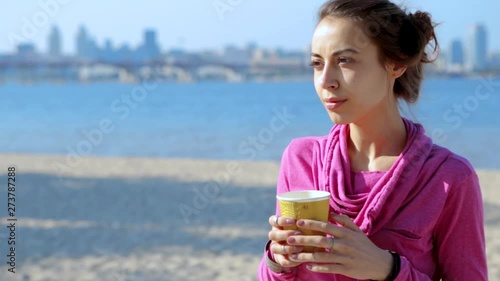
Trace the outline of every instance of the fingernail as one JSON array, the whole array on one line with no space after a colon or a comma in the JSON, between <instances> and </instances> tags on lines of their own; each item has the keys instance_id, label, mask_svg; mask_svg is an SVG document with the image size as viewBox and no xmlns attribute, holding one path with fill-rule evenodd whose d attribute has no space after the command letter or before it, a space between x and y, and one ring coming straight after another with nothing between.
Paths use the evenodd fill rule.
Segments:
<instances>
[{"instance_id":1,"label":"fingernail","mask_svg":"<svg viewBox=\"0 0 500 281\"><path fill-rule=\"evenodd\" d=\"M300 219L297 223L298 226L304 226L305 224L305 222L301 220Z\"/></svg>"},{"instance_id":2,"label":"fingernail","mask_svg":"<svg viewBox=\"0 0 500 281\"><path fill-rule=\"evenodd\" d=\"M340 214L335 214L335 213L331 215L333 217L331 218L338 219L342 217L342 215Z\"/></svg>"},{"instance_id":3,"label":"fingernail","mask_svg":"<svg viewBox=\"0 0 500 281\"><path fill-rule=\"evenodd\" d=\"M286 219L285 222L285 223L289 224L293 224L294 222L294 220L289 218L290 219Z\"/></svg>"},{"instance_id":4,"label":"fingernail","mask_svg":"<svg viewBox=\"0 0 500 281\"><path fill-rule=\"evenodd\" d=\"M295 238L291 237L290 236L287 240L288 243L291 244L292 244L296 242Z\"/></svg>"},{"instance_id":5,"label":"fingernail","mask_svg":"<svg viewBox=\"0 0 500 281\"><path fill-rule=\"evenodd\" d=\"M312 265L311 264L307 264L306 267L307 269L311 270L312 269Z\"/></svg>"},{"instance_id":6,"label":"fingernail","mask_svg":"<svg viewBox=\"0 0 500 281\"><path fill-rule=\"evenodd\" d=\"M300 232L294 232L293 235L302 235L302 233Z\"/></svg>"},{"instance_id":7,"label":"fingernail","mask_svg":"<svg viewBox=\"0 0 500 281\"><path fill-rule=\"evenodd\" d=\"M298 258L298 254L291 254L290 257L292 259L297 259Z\"/></svg>"}]
</instances>

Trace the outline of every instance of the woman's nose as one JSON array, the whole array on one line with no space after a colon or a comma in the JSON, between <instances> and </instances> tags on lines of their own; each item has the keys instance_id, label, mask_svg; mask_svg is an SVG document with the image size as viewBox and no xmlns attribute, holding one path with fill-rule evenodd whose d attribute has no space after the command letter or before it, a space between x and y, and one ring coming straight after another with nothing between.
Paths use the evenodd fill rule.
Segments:
<instances>
[{"instance_id":1,"label":"woman's nose","mask_svg":"<svg viewBox=\"0 0 500 281\"><path fill-rule=\"evenodd\" d=\"M327 90L331 90L336 89L339 87L339 83L334 74L332 70L325 69L322 74L320 78L320 83L321 87Z\"/></svg>"}]
</instances>

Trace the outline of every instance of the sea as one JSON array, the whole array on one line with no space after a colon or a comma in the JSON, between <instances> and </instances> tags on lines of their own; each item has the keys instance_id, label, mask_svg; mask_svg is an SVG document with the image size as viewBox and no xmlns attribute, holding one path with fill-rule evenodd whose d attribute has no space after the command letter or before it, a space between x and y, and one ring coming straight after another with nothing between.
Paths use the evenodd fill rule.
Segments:
<instances>
[{"instance_id":1,"label":"sea","mask_svg":"<svg viewBox=\"0 0 500 281\"><path fill-rule=\"evenodd\" d=\"M312 82L251 82L235 83L213 82L187 83L162 83L153 80L135 84L102 83L84 84L71 83L51 84L23 84L9 83L0 85L0 153L63 154L69 156L110 156L215 159L258 161L264 160L279 161L284 149L291 140L298 137L326 135L333 125L315 93ZM469 79L459 78L434 78L424 81L421 97L416 105L400 106L404 116L423 124L427 133L437 143L468 159L478 169L500 169L500 79L482 78Z\"/></svg>"}]
</instances>

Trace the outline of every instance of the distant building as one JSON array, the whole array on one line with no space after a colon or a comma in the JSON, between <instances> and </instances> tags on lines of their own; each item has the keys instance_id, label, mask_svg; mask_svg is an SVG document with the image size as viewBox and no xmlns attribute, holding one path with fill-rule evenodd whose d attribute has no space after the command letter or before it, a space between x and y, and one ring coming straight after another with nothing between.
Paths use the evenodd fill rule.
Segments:
<instances>
[{"instance_id":1,"label":"distant building","mask_svg":"<svg viewBox=\"0 0 500 281\"><path fill-rule=\"evenodd\" d=\"M464 51L463 44L461 40L453 40L451 44L450 51L449 62L453 65L464 65Z\"/></svg>"},{"instance_id":2,"label":"distant building","mask_svg":"<svg viewBox=\"0 0 500 281\"><path fill-rule=\"evenodd\" d=\"M116 55L111 39L106 39L104 44L104 48L100 51L100 55L99 57L101 61L108 62L112 62L116 60Z\"/></svg>"},{"instance_id":3,"label":"distant building","mask_svg":"<svg viewBox=\"0 0 500 281\"><path fill-rule=\"evenodd\" d=\"M199 58L206 64L217 64L220 62L221 58L221 53L214 50L205 50L199 52ZM172 52L169 53L172 54Z\"/></svg>"},{"instance_id":4,"label":"distant building","mask_svg":"<svg viewBox=\"0 0 500 281\"><path fill-rule=\"evenodd\" d=\"M76 53L78 57L82 57L83 58L88 57L89 53L89 38L85 27L81 26L78 32L76 39L76 48L77 52Z\"/></svg>"},{"instance_id":5,"label":"distant building","mask_svg":"<svg viewBox=\"0 0 500 281\"><path fill-rule=\"evenodd\" d=\"M159 57L160 53L160 49L159 45L157 41L157 35L155 30L146 30L144 33L144 41L142 46L138 49L140 59L144 59L149 60L154 59Z\"/></svg>"},{"instance_id":6,"label":"distant building","mask_svg":"<svg viewBox=\"0 0 500 281\"><path fill-rule=\"evenodd\" d=\"M34 44L30 43L22 43L17 46L17 55L20 56L31 56L35 54L36 54L36 49Z\"/></svg>"},{"instance_id":7,"label":"distant building","mask_svg":"<svg viewBox=\"0 0 500 281\"><path fill-rule=\"evenodd\" d=\"M231 44L224 46L223 55L223 59L221 60L225 63L229 64L242 65L248 65L252 55L255 50L252 51L252 54L248 52L247 48L243 49Z\"/></svg>"},{"instance_id":8,"label":"distant building","mask_svg":"<svg viewBox=\"0 0 500 281\"><path fill-rule=\"evenodd\" d=\"M100 50L96 43L94 39L89 36L85 27L81 26L78 33L76 38L77 52L77 56L81 58L90 58L94 59L98 58L100 54Z\"/></svg>"},{"instance_id":9,"label":"distant building","mask_svg":"<svg viewBox=\"0 0 500 281\"><path fill-rule=\"evenodd\" d=\"M174 48L170 50L169 50L167 54L169 56L174 56L172 57L181 56L183 55L187 52L184 49L180 48Z\"/></svg>"},{"instance_id":10,"label":"distant building","mask_svg":"<svg viewBox=\"0 0 500 281\"><path fill-rule=\"evenodd\" d=\"M48 42L49 46L48 51L49 55L53 56L54 57L59 57L62 55L61 40L61 34L59 29L57 26L53 26L51 32L49 36Z\"/></svg>"},{"instance_id":11,"label":"distant building","mask_svg":"<svg viewBox=\"0 0 500 281\"><path fill-rule=\"evenodd\" d=\"M439 55L438 61L443 64L440 69L447 71L451 73L463 73L465 69L465 53L463 44L461 40L456 39L451 42L450 47L448 52L446 53L441 52ZM438 68L434 68L434 70L438 70Z\"/></svg>"},{"instance_id":12,"label":"distant building","mask_svg":"<svg viewBox=\"0 0 500 281\"><path fill-rule=\"evenodd\" d=\"M129 45L127 44L123 44L117 51L116 49L115 55L117 60L123 62L128 62L132 61L133 57L133 52Z\"/></svg>"},{"instance_id":13,"label":"distant building","mask_svg":"<svg viewBox=\"0 0 500 281\"><path fill-rule=\"evenodd\" d=\"M491 69L500 70L500 53L495 53L491 55L489 66Z\"/></svg>"},{"instance_id":14,"label":"distant building","mask_svg":"<svg viewBox=\"0 0 500 281\"><path fill-rule=\"evenodd\" d=\"M245 48L246 53L246 57L250 58L249 59L253 58L253 57L255 53L258 49L258 44L255 42L248 42Z\"/></svg>"},{"instance_id":15,"label":"distant building","mask_svg":"<svg viewBox=\"0 0 500 281\"><path fill-rule=\"evenodd\" d=\"M104 50L107 52L112 52L113 50L113 44L111 40L112 39L106 39L105 41Z\"/></svg>"},{"instance_id":16,"label":"distant building","mask_svg":"<svg viewBox=\"0 0 500 281\"><path fill-rule=\"evenodd\" d=\"M469 28L467 36L467 47L466 51L467 56L466 65L467 70L471 72L482 71L486 69L488 64L487 59L488 55L487 40L487 32L484 26L479 24L475 24Z\"/></svg>"}]
</instances>

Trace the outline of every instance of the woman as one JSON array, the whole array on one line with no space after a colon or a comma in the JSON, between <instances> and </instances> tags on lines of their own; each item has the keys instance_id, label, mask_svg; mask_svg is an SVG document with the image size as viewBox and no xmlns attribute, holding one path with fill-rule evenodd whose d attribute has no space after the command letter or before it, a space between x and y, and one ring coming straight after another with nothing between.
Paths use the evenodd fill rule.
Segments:
<instances>
[{"instance_id":1,"label":"woman","mask_svg":"<svg viewBox=\"0 0 500 281\"><path fill-rule=\"evenodd\" d=\"M425 52L426 47L432 40L438 48L433 24L428 13L420 12L408 14L396 5L386 0L331 0L320 9L319 22L313 35L311 64L314 69L314 86L334 125L328 136L294 139L284 151L276 193L306 188L329 191L332 195L330 201L331 218L329 223L309 220L295 220L277 215L268 218L273 230L269 232L270 240L259 269L259 280L468 280L487 280L482 200L477 176L468 161L433 143L424 133L422 126L401 117L398 107L399 99L411 103L417 100L422 80L422 66L430 61ZM325 236L306 236L297 231L283 230L283 226L295 225L302 228L322 231ZM302 252L304 246L313 246L325 249L314 253Z\"/></svg>"}]
</instances>

